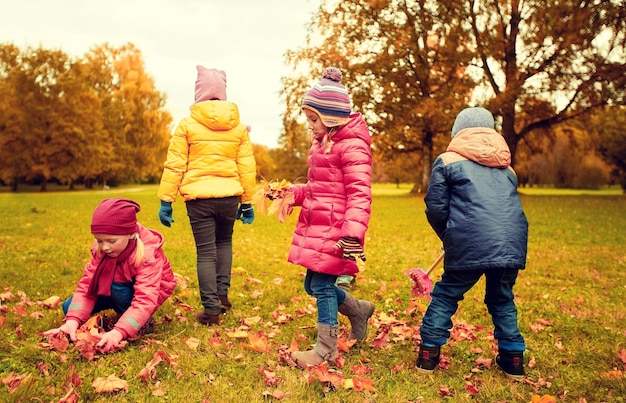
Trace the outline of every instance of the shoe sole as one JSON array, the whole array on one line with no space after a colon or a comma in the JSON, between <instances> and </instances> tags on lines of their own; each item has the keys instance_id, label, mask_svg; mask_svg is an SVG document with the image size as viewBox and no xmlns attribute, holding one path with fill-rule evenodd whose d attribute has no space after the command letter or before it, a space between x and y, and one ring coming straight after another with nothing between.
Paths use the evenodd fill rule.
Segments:
<instances>
[{"instance_id":1,"label":"shoe sole","mask_svg":"<svg viewBox=\"0 0 626 403\"><path fill-rule=\"evenodd\" d=\"M523 379L525 375L524 374L520 375L513 374L509 373L498 363L498 360L499 354L494 361L497 368L501 370L505 377L511 380L518 381L522 380Z\"/></svg>"},{"instance_id":2,"label":"shoe sole","mask_svg":"<svg viewBox=\"0 0 626 403\"><path fill-rule=\"evenodd\" d=\"M416 367L416 372L420 374L425 375L431 374L436 370L434 369L430 370L418 367Z\"/></svg>"}]
</instances>

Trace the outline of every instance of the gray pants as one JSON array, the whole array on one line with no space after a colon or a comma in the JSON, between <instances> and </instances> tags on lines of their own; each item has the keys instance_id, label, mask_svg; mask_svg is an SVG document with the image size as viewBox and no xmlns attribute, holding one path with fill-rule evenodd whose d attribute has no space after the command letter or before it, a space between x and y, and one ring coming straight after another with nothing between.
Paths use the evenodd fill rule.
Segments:
<instances>
[{"instance_id":1,"label":"gray pants","mask_svg":"<svg viewBox=\"0 0 626 403\"><path fill-rule=\"evenodd\" d=\"M227 295L230 287L232 264L232 237L240 196L231 196L233 197L190 200L186 202L187 212L195 241L197 256L197 273L201 303L206 314L221 314L219 295Z\"/></svg>"}]
</instances>

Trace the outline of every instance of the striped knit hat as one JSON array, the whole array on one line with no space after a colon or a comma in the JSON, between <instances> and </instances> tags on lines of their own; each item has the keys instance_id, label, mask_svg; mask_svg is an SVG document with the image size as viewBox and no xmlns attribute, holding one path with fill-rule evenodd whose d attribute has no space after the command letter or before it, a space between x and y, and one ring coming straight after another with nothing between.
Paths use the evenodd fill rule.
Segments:
<instances>
[{"instance_id":1,"label":"striped knit hat","mask_svg":"<svg viewBox=\"0 0 626 403\"><path fill-rule=\"evenodd\" d=\"M350 98L345 86L341 84L342 72L337 68L333 67L329 67L324 70L322 78L320 82L312 87L303 98L302 109L308 109L318 114L323 124L329 128L343 125L350 120L349 116L351 112L350 105Z\"/></svg>"}]
</instances>

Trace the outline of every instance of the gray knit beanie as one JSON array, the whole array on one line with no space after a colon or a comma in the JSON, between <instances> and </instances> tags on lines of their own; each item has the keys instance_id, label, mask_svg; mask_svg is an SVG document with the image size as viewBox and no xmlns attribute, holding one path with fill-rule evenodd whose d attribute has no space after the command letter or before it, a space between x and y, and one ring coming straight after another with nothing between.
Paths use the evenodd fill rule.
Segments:
<instances>
[{"instance_id":1,"label":"gray knit beanie","mask_svg":"<svg viewBox=\"0 0 626 403\"><path fill-rule=\"evenodd\" d=\"M481 107L470 107L461 111L456 118L452 128L451 134L453 138L459 131L467 128L480 127L495 129L495 123L493 115L487 110Z\"/></svg>"}]
</instances>

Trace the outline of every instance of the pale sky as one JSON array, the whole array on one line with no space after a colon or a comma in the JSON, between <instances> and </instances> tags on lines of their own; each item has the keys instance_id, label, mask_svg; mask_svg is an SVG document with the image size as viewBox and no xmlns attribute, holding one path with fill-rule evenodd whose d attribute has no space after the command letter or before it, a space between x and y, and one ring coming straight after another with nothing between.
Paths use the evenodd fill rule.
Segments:
<instances>
[{"instance_id":1,"label":"pale sky","mask_svg":"<svg viewBox=\"0 0 626 403\"><path fill-rule=\"evenodd\" d=\"M174 118L174 124L187 115L194 98L194 86L197 64L224 70L227 75L227 98L238 104L242 123L252 125L251 141L275 148L282 128L281 115L286 107L280 102L281 77L288 73L284 63L284 52L305 45L306 27L320 0L23 0L17 1L3 0L0 9L0 43L11 43L21 48L42 46L47 49L59 49L72 56L83 56L90 48L106 43L116 47L131 42L143 53L146 72L154 78L157 90L167 95L167 108Z\"/></svg>"}]
</instances>

